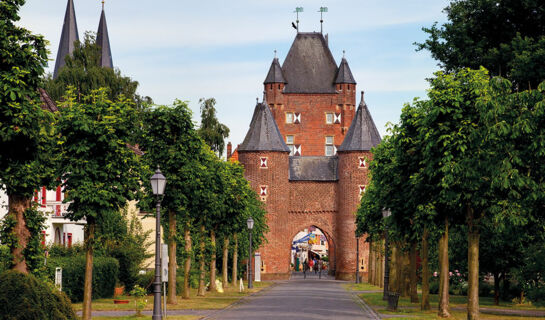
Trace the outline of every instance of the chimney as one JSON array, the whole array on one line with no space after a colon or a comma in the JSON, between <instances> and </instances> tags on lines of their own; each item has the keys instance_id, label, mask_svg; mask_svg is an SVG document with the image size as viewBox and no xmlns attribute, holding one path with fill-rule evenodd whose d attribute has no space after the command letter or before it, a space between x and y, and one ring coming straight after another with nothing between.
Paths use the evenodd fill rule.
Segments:
<instances>
[{"instance_id":1,"label":"chimney","mask_svg":"<svg viewBox=\"0 0 545 320\"><path fill-rule=\"evenodd\" d=\"M232 146L231 142L228 142L227 147L227 160L230 159L230 158L232 154Z\"/></svg>"}]
</instances>

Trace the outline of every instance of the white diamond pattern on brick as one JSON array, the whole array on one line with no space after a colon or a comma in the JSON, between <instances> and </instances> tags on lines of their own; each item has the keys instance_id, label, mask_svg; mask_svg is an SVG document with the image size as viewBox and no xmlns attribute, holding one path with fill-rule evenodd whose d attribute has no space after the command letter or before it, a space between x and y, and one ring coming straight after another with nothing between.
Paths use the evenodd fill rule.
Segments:
<instances>
[{"instance_id":1,"label":"white diamond pattern on brick","mask_svg":"<svg viewBox=\"0 0 545 320\"><path fill-rule=\"evenodd\" d=\"M294 113L294 122L292 123L296 124L299 124L301 121L301 113Z\"/></svg>"},{"instance_id":2,"label":"white diamond pattern on brick","mask_svg":"<svg viewBox=\"0 0 545 320\"><path fill-rule=\"evenodd\" d=\"M261 157L260 160L260 168L268 168L268 163L267 159L269 158L265 157Z\"/></svg>"},{"instance_id":3,"label":"white diamond pattern on brick","mask_svg":"<svg viewBox=\"0 0 545 320\"><path fill-rule=\"evenodd\" d=\"M294 155L297 156L301 156L301 145L294 145Z\"/></svg>"},{"instance_id":4,"label":"white diamond pattern on brick","mask_svg":"<svg viewBox=\"0 0 545 320\"><path fill-rule=\"evenodd\" d=\"M359 157L359 168L365 168L366 166L366 159L362 157Z\"/></svg>"},{"instance_id":5,"label":"white diamond pattern on brick","mask_svg":"<svg viewBox=\"0 0 545 320\"><path fill-rule=\"evenodd\" d=\"M260 186L260 196L265 197L268 195L268 187L266 186Z\"/></svg>"},{"instance_id":6,"label":"white diamond pattern on brick","mask_svg":"<svg viewBox=\"0 0 545 320\"><path fill-rule=\"evenodd\" d=\"M341 123L341 114L339 113L335 113L334 116L334 123L339 124Z\"/></svg>"}]
</instances>

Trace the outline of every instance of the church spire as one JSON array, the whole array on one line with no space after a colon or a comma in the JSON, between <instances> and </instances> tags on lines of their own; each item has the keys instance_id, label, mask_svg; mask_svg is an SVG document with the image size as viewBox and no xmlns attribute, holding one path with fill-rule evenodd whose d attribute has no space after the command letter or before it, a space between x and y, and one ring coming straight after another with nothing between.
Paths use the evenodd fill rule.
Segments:
<instances>
[{"instance_id":1,"label":"church spire","mask_svg":"<svg viewBox=\"0 0 545 320\"><path fill-rule=\"evenodd\" d=\"M97 45L101 48L101 56L98 64L102 67L113 68L113 64L110 45L108 32L104 8L104 1L102 1L102 10L97 33L96 41Z\"/></svg>"},{"instance_id":2,"label":"church spire","mask_svg":"<svg viewBox=\"0 0 545 320\"><path fill-rule=\"evenodd\" d=\"M382 141L379 133L368 109L364 99L364 93L362 90L361 95L361 100L355 116L341 145L338 149L338 152L347 151L367 151L376 146Z\"/></svg>"},{"instance_id":3,"label":"church spire","mask_svg":"<svg viewBox=\"0 0 545 320\"><path fill-rule=\"evenodd\" d=\"M74 42L79 40L79 36L77 26L74 5L73 0L68 0L67 3L66 11L57 54L53 77L56 78L58 75L59 71L65 64L65 60L66 56L71 55L74 50Z\"/></svg>"},{"instance_id":4,"label":"church spire","mask_svg":"<svg viewBox=\"0 0 545 320\"><path fill-rule=\"evenodd\" d=\"M351 72L350 68L346 59L344 55L345 53L343 50L343 57L339 66L336 77L335 82L337 84L344 84L342 83L351 84L356 84L356 82Z\"/></svg>"},{"instance_id":5,"label":"church spire","mask_svg":"<svg viewBox=\"0 0 545 320\"><path fill-rule=\"evenodd\" d=\"M282 72L282 68L281 67L278 59L276 56L276 50L275 52L275 56L272 63L271 64L269 71L264 82L264 84L275 83L286 83L285 79Z\"/></svg>"}]
</instances>

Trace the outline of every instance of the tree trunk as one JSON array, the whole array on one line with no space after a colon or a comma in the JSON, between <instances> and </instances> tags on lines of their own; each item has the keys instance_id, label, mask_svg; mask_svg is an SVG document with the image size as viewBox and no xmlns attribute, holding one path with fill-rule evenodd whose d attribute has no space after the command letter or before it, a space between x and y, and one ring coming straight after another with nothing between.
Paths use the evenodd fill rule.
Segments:
<instances>
[{"instance_id":1,"label":"tree trunk","mask_svg":"<svg viewBox=\"0 0 545 320\"><path fill-rule=\"evenodd\" d=\"M410 254L410 291L411 303L418 303L419 301L417 290L417 257L416 242L412 242L414 243L411 243Z\"/></svg>"},{"instance_id":2,"label":"tree trunk","mask_svg":"<svg viewBox=\"0 0 545 320\"><path fill-rule=\"evenodd\" d=\"M383 244L384 244L381 240L380 244L378 256L378 281L378 286L382 288L383 287L384 273L383 275L384 270L383 265L383 256L384 258L383 251Z\"/></svg>"},{"instance_id":3,"label":"tree trunk","mask_svg":"<svg viewBox=\"0 0 545 320\"><path fill-rule=\"evenodd\" d=\"M500 289L499 280L499 274L498 272L494 272L493 277L494 275L494 303L495 305L499 305L499 287Z\"/></svg>"},{"instance_id":4,"label":"tree trunk","mask_svg":"<svg viewBox=\"0 0 545 320\"><path fill-rule=\"evenodd\" d=\"M398 244L398 249L396 253L397 254L396 261L397 263L396 267L397 279L396 288L396 292L400 294L400 296L403 296L403 288L405 281L405 275L403 271L404 258L404 254L402 249L401 244Z\"/></svg>"},{"instance_id":5,"label":"tree trunk","mask_svg":"<svg viewBox=\"0 0 545 320\"><path fill-rule=\"evenodd\" d=\"M371 243L369 259L370 269L370 284L374 285L375 283L375 257L374 259L375 250L374 252L375 243L373 240Z\"/></svg>"},{"instance_id":6,"label":"tree trunk","mask_svg":"<svg viewBox=\"0 0 545 320\"><path fill-rule=\"evenodd\" d=\"M480 236L479 231L474 219L474 212L472 208L468 207L467 210L468 234L468 303L467 307L468 316L468 320L478 320L479 318L479 238Z\"/></svg>"},{"instance_id":7,"label":"tree trunk","mask_svg":"<svg viewBox=\"0 0 545 320\"><path fill-rule=\"evenodd\" d=\"M409 297L410 295L410 275L411 271L410 270L411 266L410 257L410 252L408 251L404 251L403 254L403 285L402 296L405 297Z\"/></svg>"},{"instance_id":8,"label":"tree trunk","mask_svg":"<svg viewBox=\"0 0 545 320\"><path fill-rule=\"evenodd\" d=\"M422 295L421 310L431 310L430 304L429 295L429 278L430 274L429 272L428 249L428 243L429 233L427 229L424 229L422 239L421 253L422 267Z\"/></svg>"},{"instance_id":9,"label":"tree trunk","mask_svg":"<svg viewBox=\"0 0 545 320\"><path fill-rule=\"evenodd\" d=\"M95 229L96 223L93 217L87 217L87 225L85 229L85 236L86 258L86 263L84 279L84 292L82 312L82 320L90 320L92 311L91 307L92 293L92 284L93 262L93 256Z\"/></svg>"},{"instance_id":10,"label":"tree trunk","mask_svg":"<svg viewBox=\"0 0 545 320\"><path fill-rule=\"evenodd\" d=\"M373 266L373 248L374 244L372 240L369 243L369 248L368 267L368 282L369 284L373 284L373 271L374 273Z\"/></svg>"},{"instance_id":11,"label":"tree trunk","mask_svg":"<svg viewBox=\"0 0 545 320\"><path fill-rule=\"evenodd\" d=\"M183 299L190 299L190 278L191 262L192 256L191 252L192 248L192 241L189 226L189 222L184 233L185 246L184 248L186 256L184 263L184 288L182 296Z\"/></svg>"},{"instance_id":12,"label":"tree trunk","mask_svg":"<svg viewBox=\"0 0 545 320\"><path fill-rule=\"evenodd\" d=\"M209 290L212 291L212 290L217 291L216 282L216 239L215 232L213 229L210 233L211 246L211 250L210 271L210 283Z\"/></svg>"},{"instance_id":13,"label":"tree trunk","mask_svg":"<svg viewBox=\"0 0 545 320\"><path fill-rule=\"evenodd\" d=\"M173 210L169 210L169 221L168 219L169 226L168 249L169 262L168 267L168 283L167 304L176 304L176 274L177 270L176 253L176 219L175 214Z\"/></svg>"},{"instance_id":14,"label":"tree trunk","mask_svg":"<svg viewBox=\"0 0 545 320\"><path fill-rule=\"evenodd\" d=\"M439 241L439 261L440 267L439 278L439 303L438 316L446 318L450 317L449 306L449 272L448 249L448 222L449 221L445 220L445 230Z\"/></svg>"},{"instance_id":15,"label":"tree trunk","mask_svg":"<svg viewBox=\"0 0 545 320\"><path fill-rule=\"evenodd\" d=\"M227 235L224 239L223 248L223 252L222 275L222 279L223 287L226 288L228 287L228 263L229 243L229 238Z\"/></svg>"},{"instance_id":16,"label":"tree trunk","mask_svg":"<svg viewBox=\"0 0 545 320\"><path fill-rule=\"evenodd\" d=\"M13 231L17 241L10 249L13 258L12 269L27 274L28 272L28 268L25 257L23 253L28 244L31 235L26 224L26 220L24 216L24 212L31 207L32 198L28 198L17 195L8 195L8 215L12 217L15 221L15 225Z\"/></svg>"},{"instance_id":17,"label":"tree trunk","mask_svg":"<svg viewBox=\"0 0 545 320\"><path fill-rule=\"evenodd\" d=\"M199 286L197 295L200 296L204 296L205 294L205 231L204 224L201 228L200 250L199 269L200 273L199 274Z\"/></svg>"},{"instance_id":18,"label":"tree trunk","mask_svg":"<svg viewBox=\"0 0 545 320\"><path fill-rule=\"evenodd\" d=\"M234 233L233 237L234 245L233 252L232 271L232 279L233 287L235 287L236 289L238 274L238 234Z\"/></svg>"},{"instance_id":19,"label":"tree trunk","mask_svg":"<svg viewBox=\"0 0 545 320\"><path fill-rule=\"evenodd\" d=\"M389 291L392 292L398 292L398 287L397 285L399 276L397 272L397 254L398 248L396 243L392 243L391 249L390 264L389 286Z\"/></svg>"}]
</instances>

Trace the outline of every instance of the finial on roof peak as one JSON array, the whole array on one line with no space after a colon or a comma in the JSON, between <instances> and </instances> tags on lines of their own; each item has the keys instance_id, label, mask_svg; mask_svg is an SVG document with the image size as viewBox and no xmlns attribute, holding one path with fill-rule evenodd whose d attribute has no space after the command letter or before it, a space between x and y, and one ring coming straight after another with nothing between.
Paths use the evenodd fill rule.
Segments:
<instances>
[{"instance_id":1,"label":"finial on roof peak","mask_svg":"<svg viewBox=\"0 0 545 320\"><path fill-rule=\"evenodd\" d=\"M274 53L274 57L276 60L277 56L277 51L275 48Z\"/></svg>"},{"instance_id":2,"label":"finial on roof peak","mask_svg":"<svg viewBox=\"0 0 545 320\"><path fill-rule=\"evenodd\" d=\"M343 60L345 57L345 50L343 50Z\"/></svg>"},{"instance_id":3,"label":"finial on roof peak","mask_svg":"<svg viewBox=\"0 0 545 320\"><path fill-rule=\"evenodd\" d=\"M260 98L256 97L256 104L259 104L259 99Z\"/></svg>"},{"instance_id":4,"label":"finial on roof peak","mask_svg":"<svg viewBox=\"0 0 545 320\"><path fill-rule=\"evenodd\" d=\"M364 98L364 92L362 89L361 94L361 99L363 102Z\"/></svg>"},{"instance_id":5,"label":"finial on roof peak","mask_svg":"<svg viewBox=\"0 0 545 320\"><path fill-rule=\"evenodd\" d=\"M262 102L263 104L267 104L266 101L266 91L263 91L263 97Z\"/></svg>"},{"instance_id":6,"label":"finial on roof peak","mask_svg":"<svg viewBox=\"0 0 545 320\"><path fill-rule=\"evenodd\" d=\"M102 10L104 10L104 6L105 2L106 1L102 0Z\"/></svg>"}]
</instances>

